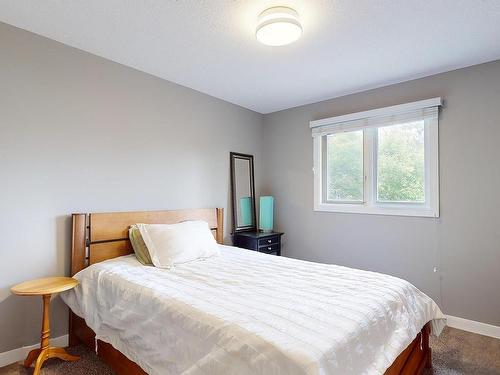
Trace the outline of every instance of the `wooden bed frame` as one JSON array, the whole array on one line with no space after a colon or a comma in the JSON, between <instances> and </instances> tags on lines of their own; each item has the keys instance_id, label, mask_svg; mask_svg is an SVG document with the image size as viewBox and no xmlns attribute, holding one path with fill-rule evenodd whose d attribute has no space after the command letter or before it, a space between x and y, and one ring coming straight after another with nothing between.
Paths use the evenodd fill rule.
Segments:
<instances>
[{"instance_id":1,"label":"wooden bed frame","mask_svg":"<svg viewBox=\"0 0 500 375\"><path fill-rule=\"evenodd\" d=\"M132 253L133 249L128 239L128 229L130 225L137 223L158 223L171 224L189 220L203 220L208 222L218 243L223 244L223 208L213 208L211 209L198 209L166 211L119 212L107 213L72 214L72 223L71 276L95 263ZM138 365L108 343L99 340L95 341L95 334L86 324L85 320L79 317L71 311L69 326L69 346L84 344L96 352L101 359L119 375L142 375L146 374ZM431 350L429 346L429 323L427 323L418 335L398 357L384 375L420 375L423 369L431 367Z\"/></svg>"}]
</instances>

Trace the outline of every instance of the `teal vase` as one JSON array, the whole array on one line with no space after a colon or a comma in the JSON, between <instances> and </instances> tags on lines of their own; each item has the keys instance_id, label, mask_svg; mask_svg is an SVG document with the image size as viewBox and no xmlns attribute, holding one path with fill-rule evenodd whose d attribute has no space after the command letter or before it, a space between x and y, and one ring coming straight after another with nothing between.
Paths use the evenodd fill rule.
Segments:
<instances>
[{"instance_id":1,"label":"teal vase","mask_svg":"<svg viewBox=\"0 0 500 375\"><path fill-rule=\"evenodd\" d=\"M260 196L260 206L259 225L259 229L264 232L273 232L273 220L274 202L274 198L271 196Z\"/></svg>"}]
</instances>

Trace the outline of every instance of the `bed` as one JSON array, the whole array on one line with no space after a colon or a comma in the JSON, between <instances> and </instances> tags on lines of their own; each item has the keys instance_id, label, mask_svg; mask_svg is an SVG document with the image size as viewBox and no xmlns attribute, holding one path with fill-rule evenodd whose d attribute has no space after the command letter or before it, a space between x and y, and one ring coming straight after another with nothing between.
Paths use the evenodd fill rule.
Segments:
<instances>
[{"instance_id":1,"label":"bed","mask_svg":"<svg viewBox=\"0 0 500 375\"><path fill-rule=\"evenodd\" d=\"M141 265L134 257L127 236L128 227L136 222L169 224L189 220L203 220L208 222L218 243L223 244L223 209L200 209L193 210L74 214L71 273L80 280L80 287L61 296L71 308L70 321L70 345L84 344L97 351L98 356L119 374L343 374L418 374L431 365L430 330L439 333L444 324L443 315L432 300L406 281L386 275L343 267L282 258L222 245L219 256L165 270Z\"/></svg>"}]
</instances>

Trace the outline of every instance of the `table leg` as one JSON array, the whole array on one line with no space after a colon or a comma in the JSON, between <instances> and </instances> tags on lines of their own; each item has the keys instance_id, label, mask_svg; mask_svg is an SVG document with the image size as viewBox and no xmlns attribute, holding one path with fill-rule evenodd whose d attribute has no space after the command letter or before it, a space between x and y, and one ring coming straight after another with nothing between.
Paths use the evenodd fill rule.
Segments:
<instances>
[{"instance_id":1,"label":"table leg","mask_svg":"<svg viewBox=\"0 0 500 375\"><path fill-rule=\"evenodd\" d=\"M41 349L42 351L46 350L49 346L50 330L50 303L51 295L50 294L46 295L43 295L43 318L42 322L41 341Z\"/></svg>"},{"instance_id":2,"label":"table leg","mask_svg":"<svg viewBox=\"0 0 500 375\"><path fill-rule=\"evenodd\" d=\"M24 362L24 367L29 368L32 364L37 358L41 352L41 349L33 349L35 350L31 350L27 356L27 357Z\"/></svg>"},{"instance_id":3,"label":"table leg","mask_svg":"<svg viewBox=\"0 0 500 375\"><path fill-rule=\"evenodd\" d=\"M24 363L24 367L30 367L32 363L36 360L35 367L33 375L38 375L43 364L47 359L56 357L68 361L75 361L79 359L79 357L68 354L63 348L49 347L50 329L50 302L51 294L43 295L43 313L41 337L41 344L40 349L33 349L28 355Z\"/></svg>"}]
</instances>

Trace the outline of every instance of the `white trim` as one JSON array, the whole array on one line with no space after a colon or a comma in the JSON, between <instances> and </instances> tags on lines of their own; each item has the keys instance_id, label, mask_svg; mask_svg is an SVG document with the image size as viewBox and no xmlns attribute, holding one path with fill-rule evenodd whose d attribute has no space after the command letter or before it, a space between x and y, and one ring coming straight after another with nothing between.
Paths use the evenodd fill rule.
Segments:
<instances>
[{"instance_id":1,"label":"white trim","mask_svg":"<svg viewBox=\"0 0 500 375\"><path fill-rule=\"evenodd\" d=\"M447 315L447 326L478 334L500 339L500 326L496 326L489 324L471 320L466 319L458 317Z\"/></svg>"},{"instance_id":2,"label":"white trim","mask_svg":"<svg viewBox=\"0 0 500 375\"><path fill-rule=\"evenodd\" d=\"M434 217L440 217L440 192L439 169L439 120L436 119L426 121L426 129L427 127L426 136L427 138L425 143L429 150L426 154L428 157L426 161L426 173L430 174L425 178L430 180L428 185L429 191L427 192L429 199L429 206L434 213Z\"/></svg>"},{"instance_id":3,"label":"white trim","mask_svg":"<svg viewBox=\"0 0 500 375\"><path fill-rule=\"evenodd\" d=\"M348 204L350 203L343 204L321 203L315 202L314 211L333 212L342 213L361 214L380 215L399 216L422 217L428 217L437 218L439 214L431 209L422 209L403 206L395 206L392 208L377 206L369 206L365 204Z\"/></svg>"},{"instance_id":4,"label":"white trim","mask_svg":"<svg viewBox=\"0 0 500 375\"><path fill-rule=\"evenodd\" d=\"M6 366L13 363L24 360L29 352L32 350L40 347L40 343L32 345L22 347L15 349L6 352L0 353L0 367ZM67 347L68 345L68 335L65 335L51 339L50 340L50 346Z\"/></svg>"},{"instance_id":5,"label":"white trim","mask_svg":"<svg viewBox=\"0 0 500 375\"><path fill-rule=\"evenodd\" d=\"M312 128L346 122L360 120L370 118L393 115L433 107L437 107L442 105L442 97L436 97L430 99L422 100L403 104L380 108L343 115L312 121L310 123L310 128Z\"/></svg>"},{"instance_id":6,"label":"white trim","mask_svg":"<svg viewBox=\"0 0 500 375\"><path fill-rule=\"evenodd\" d=\"M322 149L321 144L322 140L321 137L313 137L313 169L314 191L313 198L314 210L318 210L318 205L322 200L322 182L323 178L322 163Z\"/></svg>"}]
</instances>

